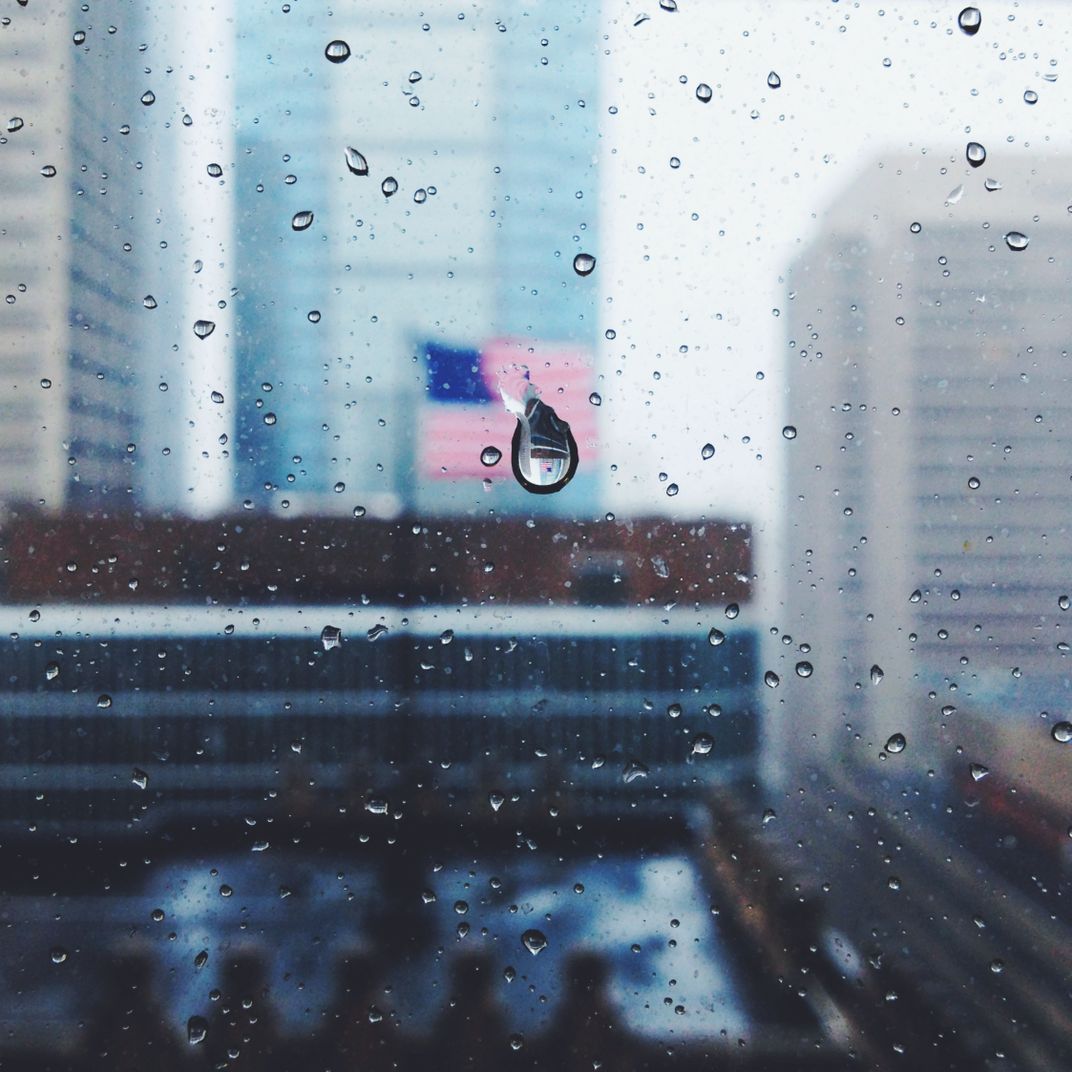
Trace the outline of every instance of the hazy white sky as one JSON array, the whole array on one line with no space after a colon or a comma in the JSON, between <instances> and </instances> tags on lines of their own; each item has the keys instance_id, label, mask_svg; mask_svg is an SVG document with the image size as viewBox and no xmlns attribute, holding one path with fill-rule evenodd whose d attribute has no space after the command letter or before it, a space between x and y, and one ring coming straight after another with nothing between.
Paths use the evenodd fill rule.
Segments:
<instances>
[{"instance_id":1,"label":"hazy white sky","mask_svg":"<svg viewBox=\"0 0 1072 1072\"><path fill-rule=\"evenodd\" d=\"M603 326L618 331L601 353L607 458L619 467L608 479L611 507L748 518L767 528L778 519L783 453L798 446L783 439L785 323L774 311L786 306L785 268L822 225L822 213L848 185L885 155L923 152L960 172L968 136L988 146L988 172L1000 178L1002 160L1021 154L1044 155L1067 148L1072 74L1061 67L1072 29L1072 4L982 3L983 28L972 38L956 28L961 3L717 2L680 0L677 13L663 11L656 0L604 4L601 260ZM666 499L660 470L681 488L676 499ZM694 94L702 81L715 91L706 106ZM718 450L712 461L700 461L701 446L710 440ZM771 70L781 77L779 90L767 87ZM1039 95L1032 107L1022 97L1029 88Z\"/></svg>"}]
</instances>

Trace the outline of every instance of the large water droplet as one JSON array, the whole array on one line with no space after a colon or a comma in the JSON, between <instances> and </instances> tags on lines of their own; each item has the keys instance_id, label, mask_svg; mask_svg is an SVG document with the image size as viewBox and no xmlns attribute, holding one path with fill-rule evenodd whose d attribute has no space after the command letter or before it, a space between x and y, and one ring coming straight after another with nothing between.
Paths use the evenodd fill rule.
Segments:
<instances>
[{"instance_id":1,"label":"large water droplet","mask_svg":"<svg viewBox=\"0 0 1072 1072\"><path fill-rule=\"evenodd\" d=\"M45 678L50 681L56 679L60 673L60 667L58 663L54 662L49 662L45 668Z\"/></svg>"},{"instance_id":2,"label":"large water droplet","mask_svg":"<svg viewBox=\"0 0 1072 1072\"><path fill-rule=\"evenodd\" d=\"M699 733L692 738L691 751L691 755L706 755L710 754L714 746L714 739L710 734L704 733Z\"/></svg>"},{"instance_id":3,"label":"large water droplet","mask_svg":"<svg viewBox=\"0 0 1072 1072\"><path fill-rule=\"evenodd\" d=\"M710 443L706 443L701 449L701 456L703 460L708 460L715 455L715 449L714 445Z\"/></svg>"},{"instance_id":4,"label":"large water droplet","mask_svg":"<svg viewBox=\"0 0 1072 1072\"><path fill-rule=\"evenodd\" d=\"M783 439L792 440L797 437L797 429L791 425L787 425L783 427L782 431Z\"/></svg>"},{"instance_id":5,"label":"large water droplet","mask_svg":"<svg viewBox=\"0 0 1072 1072\"><path fill-rule=\"evenodd\" d=\"M772 89L777 89L781 87L782 82L780 76L773 70L767 75L767 85Z\"/></svg>"},{"instance_id":6,"label":"large water droplet","mask_svg":"<svg viewBox=\"0 0 1072 1072\"><path fill-rule=\"evenodd\" d=\"M303 231L311 226L314 219L313 211L303 210L294 214L291 223L293 230L298 231Z\"/></svg>"},{"instance_id":7,"label":"large water droplet","mask_svg":"<svg viewBox=\"0 0 1072 1072\"><path fill-rule=\"evenodd\" d=\"M538 397L538 390L525 376L514 375L509 387L500 381L500 392L507 407L517 418L512 444L511 460L514 476L524 489L537 494L555 493L567 485L575 474L579 459L577 445L568 423L559 418L555 411Z\"/></svg>"},{"instance_id":8,"label":"large water droplet","mask_svg":"<svg viewBox=\"0 0 1072 1072\"><path fill-rule=\"evenodd\" d=\"M897 754L903 751L906 746L906 739L904 735L899 733L895 733L888 738L885 747L886 751L891 754Z\"/></svg>"},{"instance_id":9,"label":"large water droplet","mask_svg":"<svg viewBox=\"0 0 1072 1072\"><path fill-rule=\"evenodd\" d=\"M480 458L482 464L487 467L492 467L498 464L502 456L502 452L497 448L493 446L487 446L482 450Z\"/></svg>"},{"instance_id":10,"label":"large water droplet","mask_svg":"<svg viewBox=\"0 0 1072 1072\"><path fill-rule=\"evenodd\" d=\"M1072 739L1072 723L1066 721L1062 721L1055 724L1052 729L1051 734L1054 740L1060 743L1069 743Z\"/></svg>"},{"instance_id":11,"label":"large water droplet","mask_svg":"<svg viewBox=\"0 0 1072 1072\"><path fill-rule=\"evenodd\" d=\"M884 672L881 667L876 664L870 668L870 678L873 685L877 685L884 679Z\"/></svg>"},{"instance_id":12,"label":"large water droplet","mask_svg":"<svg viewBox=\"0 0 1072 1072\"><path fill-rule=\"evenodd\" d=\"M204 319L200 319L194 322L193 328L195 335L201 339L205 339L212 334L216 326L215 322Z\"/></svg>"},{"instance_id":13,"label":"large water droplet","mask_svg":"<svg viewBox=\"0 0 1072 1072\"><path fill-rule=\"evenodd\" d=\"M381 184L381 190L385 197L391 197L397 192L399 185L396 179L391 176L387 176Z\"/></svg>"},{"instance_id":14,"label":"large water droplet","mask_svg":"<svg viewBox=\"0 0 1072 1072\"><path fill-rule=\"evenodd\" d=\"M345 161L350 173L360 176L366 176L369 172L368 162L362 153L353 147L347 147L345 150Z\"/></svg>"},{"instance_id":15,"label":"large water droplet","mask_svg":"<svg viewBox=\"0 0 1072 1072\"><path fill-rule=\"evenodd\" d=\"M986 161L986 152L985 147L980 143L975 141L971 141L967 144L966 151L966 157L969 164L974 168L980 167Z\"/></svg>"},{"instance_id":16,"label":"large water droplet","mask_svg":"<svg viewBox=\"0 0 1072 1072\"><path fill-rule=\"evenodd\" d=\"M711 646L718 646L725 642L725 633L716 628L712 628L709 632L708 637L708 641Z\"/></svg>"},{"instance_id":17,"label":"large water droplet","mask_svg":"<svg viewBox=\"0 0 1072 1072\"><path fill-rule=\"evenodd\" d=\"M989 773L989 769L985 765L973 762L969 764L969 774L976 783L986 777Z\"/></svg>"},{"instance_id":18,"label":"large water droplet","mask_svg":"<svg viewBox=\"0 0 1072 1072\"><path fill-rule=\"evenodd\" d=\"M374 641L385 635L388 631L388 627L382 623L378 623L367 631L367 639L370 641Z\"/></svg>"},{"instance_id":19,"label":"large water droplet","mask_svg":"<svg viewBox=\"0 0 1072 1072\"><path fill-rule=\"evenodd\" d=\"M345 62L351 56L351 50L349 45L344 41L339 38L330 42L325 49L325 57L330 61L337 64Z\"/></svg>"},{"instance_id":20,"label":"large water droplet","mask_svg":"<svg viewBox=\"0 0 1072 1072\"><path fill-rule=\"evenodd\" d=\"M1024 91L1023 98L1024 102L1029 105L1033 105L1037 103L1039 98L1036 91L1029 89Z\"/></svg>"},{"instance_id":21,"label":"large water droplet","mask_svg":"<svg viewBox=\"0 0 1072 1072\"><path fill-rule=\"evenodd\" d=\"M631 759L625 766L622 773L622 779L625 784L629 784L648 775L649 770L646 765L635 759Z\"/></svg>"},{"instance_id":22,"label":"large water droplet","mask_svg":"<svg viewBox=\"0 0 1072 1072\"><path fill-rule=\"evenodd\" d=\"M53 964L63 964L68 958L68 953L63 947L55 946L50 951L50 958Z\"/></svg>"},{"instance_id":23,"label":"large water droplet","mask_svg":"<svg viewBox=\"0 0 1072 1072\"><path fill-rule=\"evenodd\" d=\"M540 931L536 929L529 929L524 932L521 937L522 944L533 956L537 955L548 946L548 941L545 935Z\"/></svg>"},{"instance_id":24,"label":"large water droplet","mask_svg":"<svg viewBox=\"0 0 1072 1072\"><path fill-rule=\"evenodd\" d=\"M342 633L341 628L329 625L325 625L321 631L320 638L322 649L326 651L341 647L342 643Z\"/></svg>"},{"instance_id":25,"label":"large water droplet","mask_svg":"<svg viewBox=\"0 0 1072 1072\"><path fill-rule=\"evenodd\" d=\"M155 94L151 91L146 91L140 98L142 104L146 106L152 105L156 101Z\"/></svg>"},{"instance_id":26,"label":"large water droplet","mask_svg":"<svg viewBox=\"0 0 1072 1072\"><path fill-rule=\"evenodd\" d=\"M695 94L698 100L705 104L710 102L713 96L713 92L710 86L705 83L701 83L696 86Z\"/></svg>"},{"instance_id":27,"label":"large water droplet","mask_svg":"<svg viewBox=\"0 0 1072 1072\"><path fill-rule=\"evenodd\" d=\"M795 667L795 671L798 677L807 678L811 676L813 672L813 667L811 663L807 661L799 661Z\"/></svg>"},{"instance_id":28,"label":"large water droplet","mask_svg":"<svg viewBox=\"0 0 1072 1072\"><path fill-rule=\"evenodd\" d=\"M575 272L580 276L587 276L593 271L596 264L596 258L590 254L581 252L577 254L573 261L573 267Z\"/></svg>"},{"instance_id":29,"label":"large water droplet","mask_svg":"<svg viewBox=\"0 0 1072 1072\"><path fill-rule=\"evenodd\" d=\"M973 36L978 32L981 26L982 16L978 8L970 6L962 9L958 15L958 26L966 35Z\"/></svg>"},{"instance_id":30,"label":"large water droplet","mask_svg":"<svg viewBox=\"0 0 1072 1072\"><path fill-rule=\"evenodd\" d=\"M764 673L764 684L770 688L776 688L780 683L780 677L774 672L769 670Z\"/></svg>"},{"instance_id":31,"label":"large water droplet","mask_svg":"<svg viewBox=\"0 0 1072 1072\"><path fill-rule=\"evenodd\" d=\"M1004 237L1007 246L1011 251L1020 252L1025 251L1029 244L1029 238L1023 233L1016 231L1010 231Z\"/></svg>"},{"instance_id":32,"label":"large water droplet","mask_svg":"<svg viewBox=\"0 0 1072 1072\"><path fill-rule=\"evenodd\" d=\"M498 812L505 802L505 795L498 791L493 791L489 793L488 800L493 812Z\"/></svg>"},{"instance_id":33,"label":"large water droplet","mask_svg":"<svg viewBox=\"0 0 1072 1072\"><path fill-rule=\"evenodd\" d=\"M143 790L147 788L148 782L148 777L147 773L139 768L134 767L132 771L131 778L133 784L138 788Z\"/></svg>"},{"instance_id":34,"label":"large water droplet","mask_svg":"<svg viewBox=\"0 0 1072 1072\"><path fill-rule=\"evenodd\" d=\"M202 1016L193 1016L189 1018L187 1025L187 1036L189 1044L194 1045L200 1044L206 1038L208 1031L208 1023Z\"/></svg>"}]
</instances>

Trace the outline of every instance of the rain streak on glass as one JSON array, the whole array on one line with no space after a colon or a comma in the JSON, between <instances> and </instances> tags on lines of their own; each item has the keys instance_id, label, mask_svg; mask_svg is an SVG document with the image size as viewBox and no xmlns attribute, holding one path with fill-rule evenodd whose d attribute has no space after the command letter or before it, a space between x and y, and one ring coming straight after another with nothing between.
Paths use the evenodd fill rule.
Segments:
<instances>
[{"instance_id":1,"label":"rain streak on glass","mask_svg":"<svg viewBox=\"0 0 1072 1072\"><path fill-rule=\"evenodd\" d=\"M979 30L981 26L982 18L980 10L972 6L962 8L957 19L959 28L968 36L974 36Z\"/></svg>"}]
</instances>

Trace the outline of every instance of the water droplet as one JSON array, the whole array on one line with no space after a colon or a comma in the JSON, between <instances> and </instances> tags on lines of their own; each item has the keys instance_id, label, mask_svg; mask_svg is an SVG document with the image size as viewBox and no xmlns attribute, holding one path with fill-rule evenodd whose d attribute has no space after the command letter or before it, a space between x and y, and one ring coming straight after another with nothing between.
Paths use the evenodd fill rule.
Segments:
<instances>
[{"instance_id":1,"label":"water droplet","mask_svg":"<svg viewBox=\"0 0 1072 1072\"><path fill-rule=\"evenodd\" d=\"M200 970L207 964L209 957L208 950L202 950L194 957L194 965L196 970Z\"/></svg>"},{"instance_id":2,"label":"water droplet","mask_svg":"<svg viewBox=\"0 0 1072 1072\"><path fill-rule=\"evenodd\" d=\"M140 98L142 104L146 106L152 105L156 101L155 94L151 91L146 91Z\"/></svg>"},{"instance_id":3,"label":"water droplet","mask_svg":"<svg viewBox=\"0 0 1072 1072\"><path fill-rule=\"evenodd\" d=\"M675 483L670 483L665 490L665 494L669 497L673 497L677 495L679 491L679 486Z\"/></svg>"},{"instance_id":4,"label":"water droplet","mask_svg":"<svg viewBox=\"0 0 1072 1072\"><path fill-rule=\"evenodd\" d=\"M776 688L780 683L780 677L774 672L769 670L764 673L764 682L767 687L772 688Z\"/></svg>"},{"instance_id":5,"label":"water droplet","mask_svg":"<svg viewBox=\"0 0 1072 1072\"><path fill-rule=\"evenodd\" d=\"M1051 734L1054 740L1060 743L1069 743L1072 739L1072 723L1066 721L1062 721L1055 724L1052 729Z\"/></svg>"},{"instance_id":6,"label":"water droplet","mask_svg":"<svg viewBox=\"0 0 1072 1072\"><path fill-rule=\"evenodd\" d=\"M970 6L962 9L958 15L958 26L966 35L973 36L978 32L981 26L982 16L978 8Z\"/></svg>"},{"instance_id":7,"label":"water droplet","mask_svg":"<svg viewBox=\"0 0 1072 1072\"><path fill-rule=\"evenodd\" d=\"M338 64L345 62L351 55L350 46L343 40L337 39L330 42L325 49L325 57L333 63Z\"/></svg>"},{"instance_id":8,"label":"water droplet","mask_svg":"<svg viewBox=\"0 0 1072 1072\"><path fill-rule=\"evenodd\" d=\"M665 11L672 13L678 11L677 0L660 0L660 8Z\"/></svg>"},{"instance_id":9,"label":"water droplet","mask_svg":"<svg viewBox=\"0 0 1072 1072\"><path fill-rule=\"evenodd\" d=\"M975 141L971 141L967 144L966 151L966 157L969 164L974 168L980 167L986 160L986 151L984 147L981 143Z\"/></svg>"},{"instance_id":10,"label":"water droplet","mask_svg":"<svg viewBox=\"0 0 1072 1072\"><path fill-rule=\"evenodd\" d=\"M147 773L139 768L134 767L132 771L131 780L136 787L143 790L147 788L148 782L148 777Z\"/></svg>"},{"instance_id":11,"label":"water droplet","mask_svg":"<svg viewBox=\"0 0 1072 1072\"><path fill-rule=\"evenodd\" d=\"M329 625L325 625L321 631L320 638L322 648L325 652L342 646L342 633L341 628Z\"/></svg>"},{"instance_id":12,"label":"water droplet","mask_svg":"<svg viewBox=\"0 0 1072 1072\"><path fill-rule=\"evenodd\" d=\"M971 763L969 766L969 773L973 780L977 782L986 777L989 773L989 769L984 765L977 763Z\"/></svg>"},{"instance_id":13,"label":"water droplet","mask_svg":"<svg viewBox=\"0 0 1072 1072\"><path fill-rule=\"evenodd\" d=\"M649 771L648 767L639 761L632 758L625 766L622 773L622 779L625 784L629 784L648 775Z\"/></svg>"},{"instance_id":14,"label":"water droplet","mask_svg":"<svg viewBox=\"0 0 1072 1072\"><path fill-rule=\"evenodd\" d=\"M766 826L771 822L777 818L776 812L770 808L766 808L762 814L762 825Z\"/></svg>"},{"instance_id":15,"label":"water droplet","mask_svg":"<svg viewBox=\"0 0 1072 1072\"><path fill-rule=\"evenodd\" d=\"M691 755L706 755L710 754L714 746L714 740L712 736L706 733L699 733L692 738L691 751Z\"/></svg>"},{"instance_id":16,"label":"water droplet","mask_svg":"<svg viewBox=\"0 0 1072 1072\"><path fill-rule=\"evenodd\" d=\"M509 1044L511 1049L515 1051L520 1050L524 1044L524 1036L519 1033L514 1033L509 1036Z\"/></svg>"},{"instance_id":17,"label":"water droplet","mask_svg":"<svg viewBox=\"0 0 1072 1072\"><path fill-rule=\"evenodd\" d=\"M732 620L737 618L740 612L740 608L738 604L733 602L726 606L724 613L726 618Z\"/></svg>"},{"instance_id":18,"label":"water droplet","mask_svg":"<svg viewBox=\"0 0 1072 1072\"><path fill-rule=\"evenodd\" d=\"M144 297L142 301L144 307L148 309L156 309L158 303L153 295L149 294Z\"/></svg>"},{"instance_id":19,"label":"water droplet","mask_svg":"<svg viewBox=\"0 0 1072 1072\"><path fill-rule=\"evenodd\" d=\"M313 222L314 218L313 212L308 210L303 210L294 214L291 223L293 230L298 231L303 231L309 228Z\"/></svg>"},{"instance_id":20,"label":"water droplet","mask_svg":"<svg viewBox=\"0 0 1072 1072\"><path fill-rule=\"evenodd\" d=\"M577 445L568 423L559 418L553 409L540 399L534 386L525 379L513 386L521 397L512 396L501 384L500 389L507 407L518 418L512 441L511 459L514 476L522 487L535 494L555 493L566 486L575 474L579 459Z\"/></svg>"},{"instance_id":21,"label":"water droplet","mask_svg":"<svg viewBox=\"0 0 1072 1072\"><path fill-rule=\"evenodd\" d=\"M102 709L107 709L111 707L113 703L111 696L107 694L100 694L97 699L96 704L97 708Z\"/></svg>"},{"instance_id":22,"label":"water droplet","mask_svg":"<svg viewBox=\"0 0 1072 1072\"><path fill-rule=\"evenodd\" d=\"M546 937L541 931L534 929L529 929L524 932L521 937L521 941L525 948L533 955L537 955L548 946L548 941Z\"/></svg>"},{"instance_id":23,"label":"water droplet","mask_svg":"<svg viewBox=\"0 0 1072 1072\"><path fill-rule=\"evenodd\" d=\"M345 159L347 167L352 174L360 176L366 176L369 172L369 165L364 155L354 147L347 147L345 150Z\"/></svg>"},{"instance_id":24,"label":"water droplet","mask_svg":"<svg viewBox=\"0 0 1072 1072\"><path fill-rule=\"evenodd\" d=\"M217 163L209 163L206 168L207 173L210 177L217 178L221 177L223 173L222 167Z\"/></svg>"},{"instance_id":25,"label":"water droplet","mask_svg":"<svg viewBox=\"0 0 1072 1072\"><path fill-rule=\"evenodd\" d=\"M187 1036L189 1044L194 1045L202 1043L206 1038L208 1031L208 1023L202 1016L193 1016L189 1018L187 1025Z\"/></svg>"},{"instance_id":26,"label":"water droplet","mask_svg":"<svg viewBox=\"0 0 1072 1072\"><path fill-rule=\"evenodd\" d=\"M922 229L922 225L918 222L912 222L910 225L910 232L914 234L919 234Z\"/></svg>"},{"instance_id":27,"label":"water droplet","mask_svg":"<svg viewBox=\"0 0 1072 1072\"><path fill-rule=\"evenodd\" d=\"M795 667L795 671L798 677L807 678L811 676L813 672L813 667L811 663L807 661L799 661Z\"/></svg>"},{"instance_id":28,"label":"water droplet","mask_svg":"<svg viewBox=\"0 0 1072 1072\"><path fill-rule=\"evenodd\" d=\"M423 188L418 188L413 195L413 201L418 204L423 204L427 199L427 191Z\"/></svg>"},{"instance_id":29,"label":"water droplet","mask_svg":"<svg viewBox=\"0 0 1072 1072\"><path fill-rule=\"evenodd\" d=\"M497 448L493 446L487 446L482 450L480 458L482 464L487 467L492 467L498 464L502 456L502 452Z\"/></svg>"},{"instance_id":30,"label":"water droplet","mask_svg":"<svg viewBox=\"0 0 1072 1072\"><path fill-rule=\"evenodd\" d=\"M53 964L63 964L68 958L68 952L63 948L55 945L50 951L50 958Z\"/></svg>"},{"instance_id":31,"label":"water droplet","mask_svg":"<svg viewBox=\"0 0 1072 1072\"><path fill-rule=\"evenodd\" d=\"M385 197L391 197L397 192L399 185L395 177L387 176L381 184L381 190Z\"/></svg>"},{"instance_id":32,"label":"water droplet","mask_svg":"<svg viewBox=\"0 0 1072 1072\"><path fill-rule=\"evenodd\" d=\"M1069 595L1061 595L1058 600L1058 605L1061 610L1068 610L1071 603Z\"/></svg>"},{"instance_id":33,"label":"water droplet","mask_svg":"<svg viewBox=\"0 0 1072 1072\"><path fill-rule=\"evenodd\" d=\"M1033 105L1037 103L1039 98L1036 91L1029 89L1024 91L1023 98L1024 102L1029 105Z\"/></svg>"},{"instance_id":34,"label":"water droplet","mask_svg":"<svg viewBox=\"0 0 1072 1072\"><path fill-rule=\"evenodd\" d=\"M49 389L52 387L52 383L51 379L47 378L42 378L39 382L40 387L43 389Z\"/></svg>"},{"instance_id":35,"label":"water droplet","mask_svg":"<svg viewBox=\"0 0 1072 1072\"><path fill-rule=\"evenodd\" d=\"M909 598L909 602L914 603L919 603L923 595L919 589L915 589L911 594Z\"/></svg>"},{"instance_id":36,"label":"water droplet","mask_svg":"<svg viewBox=\"0 0 1072 1072\"><path fill-rule=\"evenodd\" d=\"M705 83L701 83L696 86L695 94L698 100L705 104L710 102L713 96L713 92L710 86Z\"/></svg>"},{"instance_id":37,"label":"water droplet","mask_svg":"<svg viewBox=\"0 0 1072 1072\"><path fill-rule=\"evenodd\" d=\"M634 21L633 26L637 27L650 20L650 15L643 13L638 15Z\"/></svg>"},{"instance_id":38,"label":"water droplet","mask_svg":"<svg viewBox=\"0 0 1072 1072\"><path fill-rule=\"evenodd\" d=\"M708 460L715 455L715 447L710 443L705 443L701 449L701 456L703 460Z\"/></svg>"},{"instance_id":39,"label":"water droplet","mask_svg":"<svg viewBox=\"0 0 1072 1072\"><path fill-rule=\"evenodd\" d=\"M21 117L15 116L8 120L6 128L9 133L14 133L21 129L24 125L24 121Z\"/></svg>"},{"instance_id":40,"label":"water droplet","mask_svg":"<svg viewBox=\"0 0 1072 1072\"><path fill-rule=\"evenodd\" d=\"M1007 246L1011 251L1018 252L1025 251L1029 243L1029 238L1021 232L1015 231L1010 231L1004 237Z\"/></svg>"},{"instance_id":41,"label":"water droplet","mask_svg":"<svg viewBox=\"0 0 1072 1072\"><path fill-rule=\"evenodd\" d=\"M895 891L900 890L901 886L901 881L898 876L890 876L887 881L888 888Z\"/></svg>"},{"instance_id":42,"label":"water droplet","mask_svg":"<svg viewBox=\"0 0 1072 1072\"><path fill-rule=\"evenodd\" d=\"M277 423L277 415L273 412L264 413L263 421L264 425L273 426Z\"/></svg>"},{"instance_id":43,"label":"water droplet","mask_svg":"<svg viewBox=\"0 0 1072 1072\"><path fill-rule=\"evenodd\" d=\"M220 404L224 403L225 399L223 394L217 390L213 390L210 395L211 401L216 404Z\"/></svg>"},{"instance_id":44,"label":"water droplet","mask_svg":"<svg viewBox=\"0 0 1072 1072\"><path fill-rule=\"evenodd\" d=\"M906 746L906 739L904 735L900 733L895 733L888 738L885 747L886 751L891 754L897 754L903 751Z\"/></svg>"},{"instance_id":45,"label":"water droplet","mask_svg":"<svg viewBox=\"0 0 1072 1072\"><path fill-rule=\"evenodd\" d=\"M56 679L60 673L60 667L58 663L54 662L50 662L46 665L45 672L45 678L50 681Z\"/></svg>"},{"instance_id":46,"label":"water droplet","mask_svg":"<svg viewBox=\"0 0 1072 1072\"><path fill-rule=\"evenodd\" d=\"M55 177L57 170L54 165L45 165L40 170L40 174L44 177L48 178Z\"/></svg>"},{"instance_id":47,"label":"water droplet","mask_svg":"<svg viewBox=\"0 0 1072 1072\"><path fill-rule=\"evenodd\" d=\"M987 178L984 182L984 188L989 192L995 192L1002 189L1002 185L998 180L991 178Z\"/></svg>"},{"instance_id":48,"label":"water droplet","mask_svg":"<svg viewBox=\"0 0 1072 1072\"><path fill-rule=\"evenodd\" d=\"M782 83L780 76L773 70L769 72L767 79L767 85L772 89L776 89L780 88Z\"/></svg>"},{"instance_id":49,"label":"water droplet","mask_svg":"<svg viewBox=\"0 0 1072 1072\"><path fill-rule=\"evenodd\" d=\"M884 679L884 672L881 667L876 664L870 668L870 677L872 685L877 685Z\"/></svg>"},{"instance_id":50,"label":"water droplet","mask_svg":"<svg viewBox=\"0 0 1072 1072\"><path fill-rule=\"evenodd\" d=\"M602 402L602 399L600 394L596 392L592 392L589 396L589 401L591 405L596 406L601 406Z\"/></svg>"},{"instance_id":51,"label":"water droplet","mask_svg":"<svg viewBox=\"0 0 1072 1072\"><path fill-rule=\"evenodd\" d=\"M216 326L215 322L203 319L198 319L194 324L193 329L196 336L201 339L205 339L212 334Z\"/></svg>"},{"instance_id":52,"label":"water droplet","mask_svg":"<svg viewBox=\"0 0 1072 1072\"><path fill-rule=\"evenodd\" d=\"M725 633L716 628L712 628L709 632L708 637L708 641L711 646L720 646L725 640Z\"/></svg>"},{"instance_id":53,"label":"water droplet","mask_svg":"<svg viewBox=\"0 0 1072 1072\"><path fill-rule=\"evenodd\" d=\"M782 432L783 437L788 440L794 440L797 436L797 429L791 425L787 425L783 427Z\"/></svg>"},{"instance_id":54,"label":"water droplet","mask_svg":"<svg viewBox=\"0 0 1072 1072\"><path fill-rule=\"evenodd\" d=\"M367 631L367 639L370 641L374 641L388 633L388 627L379 622Z\"/></svg>"},{"instance_id":55,"label":"water droplet","mask_svg":"<svg viewBox=\"0 0 1072 1072\"><path fill-rule=\"evenodd\" d=\"M498 812L505 802L505 795L497 791L493 791L489 793L488 800L493 812Z\"/></svg>"},{"instance_id":56,"label":"water droplet","mask_svg":"<svg viewBox=\"0 0 1072 1072\"><path fill-rule=\"evenodd\" d=\"M574 257L573 263L573 267L576 274L583 277L589 275L594 270L596 263L595 257L590 254L581 252Z\"/></svg>"}]
</instances>

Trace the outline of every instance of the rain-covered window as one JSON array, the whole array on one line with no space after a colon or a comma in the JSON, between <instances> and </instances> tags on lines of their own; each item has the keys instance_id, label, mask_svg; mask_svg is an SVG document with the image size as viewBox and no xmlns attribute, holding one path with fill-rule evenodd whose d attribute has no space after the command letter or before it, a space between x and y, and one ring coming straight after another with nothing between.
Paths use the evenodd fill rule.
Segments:
<instances>
[{"instance_id":1,"label":"rain-covered window","mask_svg":"<svg viewBox=\"0 0 1072 1072\"><path fill-rule=\"evenodd\" d=\"M0 9L0 1025L3 1070L634 1070L1055 1072L1071 1066L1072 786L1072 151L1069 4L706 0L427 0L419 5L293 0L13 0Z\"/></svg>"}]
</instances>

